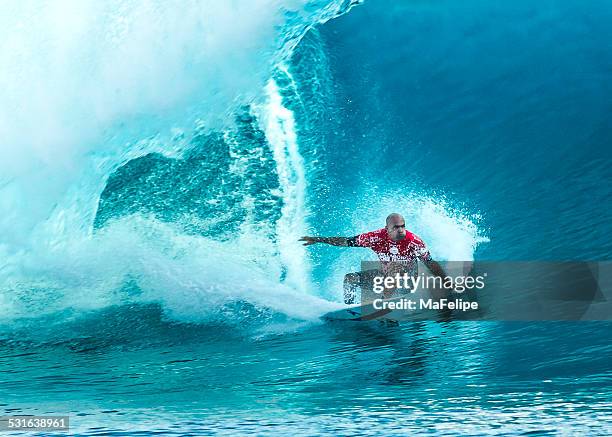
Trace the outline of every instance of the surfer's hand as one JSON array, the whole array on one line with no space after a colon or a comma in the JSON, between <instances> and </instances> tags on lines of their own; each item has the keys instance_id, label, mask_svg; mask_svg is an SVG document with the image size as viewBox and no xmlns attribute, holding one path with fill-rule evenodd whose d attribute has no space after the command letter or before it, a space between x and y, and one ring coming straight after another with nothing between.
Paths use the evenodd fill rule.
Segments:
<instances>
[{"instance_id":1,"label":"surfer's hand","mask_svg":"<svg viewBox=\"0 0 612 437\"><path fill-rule=\"evenodd\" d=\"M303 245L306 246L307 246L318 243L319 241L314 237L305 236L301 238L300 237L299 241L304 241Z\"/></svg>"}]
</instances>

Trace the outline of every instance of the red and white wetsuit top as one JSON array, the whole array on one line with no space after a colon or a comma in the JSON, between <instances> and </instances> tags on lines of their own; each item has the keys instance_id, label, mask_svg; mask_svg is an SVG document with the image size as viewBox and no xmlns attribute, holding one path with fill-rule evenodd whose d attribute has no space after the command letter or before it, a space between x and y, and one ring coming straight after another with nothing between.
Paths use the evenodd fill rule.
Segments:
<instances>
[{"instance_id":1,"label":"red and white wetsuit top","mask_svg":"<svg viewBox=\"0 0 612 437\"><path fill-rule=\"evenodd\" d=\"M430 260L431 256L423 241L413 233L406 231L405 239L394 241L389 237L386 227L378 230L361 234L351 239L355 246L371 248L376 253L385 269L389 263L398 263L413 266L417 258L426 261Z\"/></svg>"}]
</instances>

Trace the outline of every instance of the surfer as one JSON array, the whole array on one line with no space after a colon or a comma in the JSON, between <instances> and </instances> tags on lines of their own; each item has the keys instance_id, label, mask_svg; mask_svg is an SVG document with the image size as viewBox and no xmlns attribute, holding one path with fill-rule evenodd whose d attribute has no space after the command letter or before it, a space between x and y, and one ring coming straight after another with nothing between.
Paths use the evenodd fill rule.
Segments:
<instances>
[{"instance_id":1,"label":"surfer","mask_svg":"<svg viewBox=\"0 0 612 437\"><path fill-rule=\"evenodd\" d=\"M434 275L445 278L446 274L440 265L432 259L429 251L422 240L416 235L406 230L405 221L402 215L393 212L386 219L386 226L378 230L357 235L353 237L330 237L304 236L298 241L303 241L305 246L320 243L343 247L366 247L372 249L377 255L381 263L381 269L346 274L344 280L344 299L346 304L354 303L356 288L361 284L371 282L374 276L381 274L385 276L403 271L416 272L416 263L419 258Z\"/></svg>"}]
</instances>

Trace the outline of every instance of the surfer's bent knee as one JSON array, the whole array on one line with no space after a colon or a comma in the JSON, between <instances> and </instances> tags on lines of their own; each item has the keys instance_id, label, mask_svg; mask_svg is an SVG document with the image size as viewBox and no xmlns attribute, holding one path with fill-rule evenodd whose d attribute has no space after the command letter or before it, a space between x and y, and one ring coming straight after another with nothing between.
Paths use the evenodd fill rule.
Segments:
<instances>
[{"instance_id":1,"label":"surfer's bent knee","mask_svg":"<svg viewBox=\"0 0 612 437\"><path fill-rule=\"evenodd\" d=\"M358 273L349 273L345 275L344 280L344 281L352 284L356 284L359 283L360 279L360 277Z\"/></svg>"}]
</instances>

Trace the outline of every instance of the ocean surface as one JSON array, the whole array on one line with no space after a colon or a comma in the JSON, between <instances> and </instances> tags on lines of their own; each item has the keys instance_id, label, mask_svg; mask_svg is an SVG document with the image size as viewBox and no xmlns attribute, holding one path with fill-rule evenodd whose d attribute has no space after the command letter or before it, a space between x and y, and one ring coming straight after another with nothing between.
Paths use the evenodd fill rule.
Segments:
<instances>
[{"instance_id":1,"label":"ocean surface","mask_svg":"<svg viewBox=\"0 0 612 437\"><path fill-rule=\"evenodd\" d=\"M408 229L423 238L435 259L461 261L608 261L612 260L612 3L605 1L344 1L302 0L254 2L112 0L105 2L6 2L0 12L0 415L69 415L72 435L373 435L612 435L612 322L425 322L400 324L323 322L321 315L342 307L342 278L374 254L362 249L299 245L301 235L351 236L382 227L389 212L403 212Z\"/></svg>"}]
</instances>

